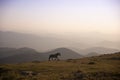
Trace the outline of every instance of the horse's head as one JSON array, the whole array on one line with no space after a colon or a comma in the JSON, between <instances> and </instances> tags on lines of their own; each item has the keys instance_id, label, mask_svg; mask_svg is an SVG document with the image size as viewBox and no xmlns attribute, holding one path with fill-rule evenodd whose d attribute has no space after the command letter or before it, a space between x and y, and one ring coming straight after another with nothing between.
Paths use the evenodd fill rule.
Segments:
<instances>
[{"instance_id":1,"label":"horse's head","mask_svg":"<svg viewBox=\"0 0 120 80\"><path fill-rule=\"evenodd\" d=\"M61 56L61 53L55 53L59 56Z\"/></svg>"}]
</instances>

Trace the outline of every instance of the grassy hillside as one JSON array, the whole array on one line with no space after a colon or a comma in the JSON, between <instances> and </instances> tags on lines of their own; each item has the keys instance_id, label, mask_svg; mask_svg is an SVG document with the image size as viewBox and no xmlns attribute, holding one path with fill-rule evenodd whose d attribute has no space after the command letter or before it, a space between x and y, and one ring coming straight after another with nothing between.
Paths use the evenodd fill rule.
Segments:
<instances>
[{"instance_id":1,"label":"grassy hillside","mask_svg":"<svg viewBox=\"0 0 120 80\"><path fill-rule=\"evenodd\" d=\"M99 56L85 58L79 59L70 59L62 61L50 61L40 62L36 61L28 63L14 64L6 64L0 65L0 80L120 80L120 51L119 53L109 54L107 54Z\"/></svg>"}]
</instances>

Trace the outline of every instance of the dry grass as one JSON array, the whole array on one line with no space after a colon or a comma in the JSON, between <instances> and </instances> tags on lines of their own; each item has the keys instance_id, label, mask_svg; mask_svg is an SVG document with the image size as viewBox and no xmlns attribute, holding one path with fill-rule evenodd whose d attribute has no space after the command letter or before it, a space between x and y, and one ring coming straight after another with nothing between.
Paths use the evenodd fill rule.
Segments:
<instances>
[{"instance_id":1,"label":"dry grass","mask_svg":"<svg viewBox=\"0 0 120 80\"><path fill-rule=\"evenodd\" d=\"M106 55L95 57L86 58L78 59L73 59L61 61L53 61L35 62L26 63L16 64L8 64L0 65L1 70L0 75L0 80L120 80L120 62L119 57L120 59L120 53L116 53L118 54L112 54ZM28 75L24 75L20 74L20 71L32 71L38 74L36 75L31 75L33 76ZM79 75L80 77L82 73L83 78L79 79L76 78L78 77L74 75L79 70L81 71L80 75ZM91 62L95 64L90 64Z\"/></svg>"}]
</instances>

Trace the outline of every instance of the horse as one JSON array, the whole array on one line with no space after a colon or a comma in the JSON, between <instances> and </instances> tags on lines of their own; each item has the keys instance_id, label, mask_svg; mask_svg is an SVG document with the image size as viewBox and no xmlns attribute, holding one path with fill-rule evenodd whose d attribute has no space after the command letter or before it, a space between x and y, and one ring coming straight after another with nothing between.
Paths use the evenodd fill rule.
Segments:
<instances>
[{"instance_id":1,"label":"horse","mask_svg":"<svg viewBox=\"0 0 120 80\"><path fill-rule=\"evenodd\" d=\"M54 54L50 54L49 57L49 61L52 60L59 60L58 56L62 56L61 55L60 53L56 53Z\"/></svg>"}]
</instances>

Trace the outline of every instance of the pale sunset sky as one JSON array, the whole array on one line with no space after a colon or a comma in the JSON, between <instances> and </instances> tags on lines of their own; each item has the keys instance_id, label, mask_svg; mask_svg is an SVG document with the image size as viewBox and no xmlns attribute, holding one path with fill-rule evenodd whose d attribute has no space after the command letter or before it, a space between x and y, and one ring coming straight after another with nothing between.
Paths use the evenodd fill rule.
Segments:
<instances>
[{"instance_id":1,"label":"pale sunset sky","mask_svg":"<svg viewBox=\"0 0 120 80\"><path fill-rule=\"evenodd\" d=\"M114 34L118 35L120 34L119 29L120 31L120 13L119 9L120 5L120 0L0 0L0 18L1 16L0 23L0 30L5 31L12 31L29 33L38 34L44 33L63 34L79 34L82 32L96 32L106 34Z\"/></svg>"}]
</instances>

